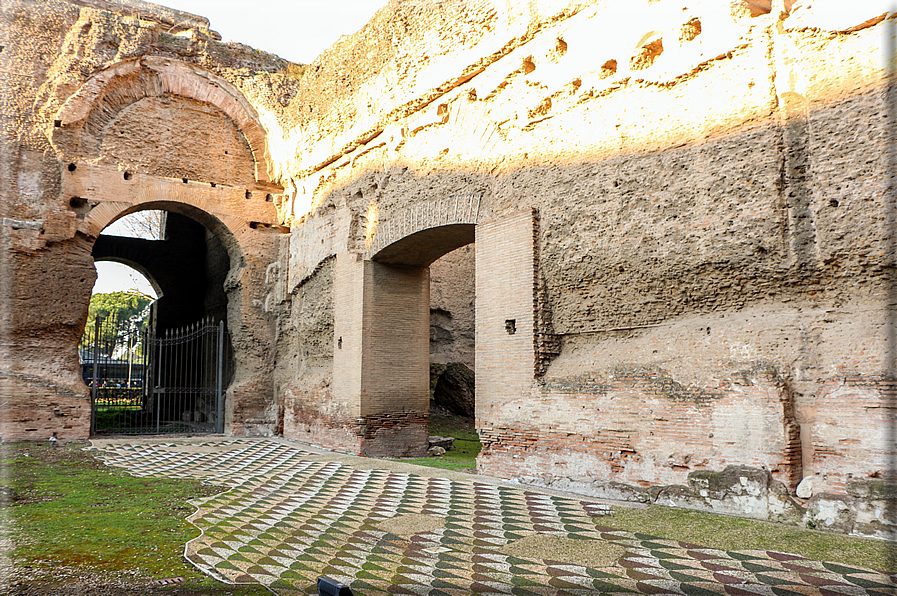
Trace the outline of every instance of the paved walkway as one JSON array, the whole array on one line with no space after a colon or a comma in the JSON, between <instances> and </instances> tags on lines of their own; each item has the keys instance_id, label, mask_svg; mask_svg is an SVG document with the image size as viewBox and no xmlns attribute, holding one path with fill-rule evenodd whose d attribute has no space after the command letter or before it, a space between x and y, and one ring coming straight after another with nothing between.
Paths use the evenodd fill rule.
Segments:
<instances>
[{"instance_id":1,"label":"paved walkway","mask_svg":"<svg viewBox=\"0 0 897 596\"><path fill-rule=\"evenodd\" d=\"M476 593L527 595L589 595L604 593L768 595L894 595L897 576L769 551L724 551L613 529L604 504L509 486L476 476L322 452L277 439L207 438L195 439L96 441L97 456L108 464L123 467L138 476L160 475L199 479L232 487L228 492L197 501L198 511L188 519L204 532L186 546L186 557L205 573L228 582L260 582L280 595L315 594L314 582L321 574L350 585L356 595L378 594L465 595Z\"/></svg>"}]
</instances>

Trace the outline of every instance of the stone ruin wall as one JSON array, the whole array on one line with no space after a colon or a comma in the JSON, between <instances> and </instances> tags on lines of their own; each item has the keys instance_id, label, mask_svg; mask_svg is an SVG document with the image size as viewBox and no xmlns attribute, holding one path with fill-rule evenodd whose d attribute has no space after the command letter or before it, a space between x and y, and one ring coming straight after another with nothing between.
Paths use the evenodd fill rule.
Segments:
<instances>
[{"instance_id":1,"label":"stone ruin wall","mask_svg":"<svg viewBox=\"0 0 897 596\"><path fill-rule=\"evenodd\" d=\"M480 196L479 222L530 209L538 211L533 251L538 256L534 319L543 321L539 360L526 390L494 398L477 391L477 426L485 447L477 463L482 473L606 496L725 511L769 519L803 519L831 528L877 535L885 532L878 483L888 469L892 355L887 348L891 258L884 198L890 174L882 47L894 24L870 3L849 15L826 13L824 3L647 3L634 19L622 3L549 3L505 9L487 2L448 2L439 9L424 3L392 3L355 36L343 40L312 64L298 94L302 140L286 158L281 219L292 226L289 251L280 259L282 327L293 330L290 368L279 372L285 436L327 445L352 444L352 430L333 421L350 419L350 404L335 399L327 356L333 353L333 304L307 297L334 284L334 254L369 258L378 231L407 216L413 205L443 197ZM794 487L805 476L815 477L811 502L794 501Z\"/></svg>"},{"instance_id":2,"label":"stone ruin wall","mask_svg":"<svg viewBox=\"0 0 897 596\"><path fill-rule=\"evenodd\" d=\"M810 523L838 530L882 536L893 520L883 519L880 480L888 469L893 363L889 345L892 252L885 199L891 169L882 49L894 26L873 1L832 17L823 2L645 2L634 14L629 3L390 2L357 34L344 38L314 62L298 85L282 72L282 61L242 46L219 43L202 20L171 31L165 15L141 16L138 0L118 3L113 13L97 0L4 3L0 62L7 133L2 140L1 393L3 438L29 437L64 428L63 438L86 436L87 413L76 353L94 275L90 250L98 230L81 223L91 216L64 194L67 159L88 155L53 143L54 116L96 73L139 59L144 77L159 58L189 64L239 90L264 128L268 178L285 189L271 194L277 220L240 233L247 266L227 296L240 337L233 347L250 374L230 392L232 433L269 433L357 452L366 432L352 426L361 412L343 390L363 372L336 367L337 339L360 322L351 311L358 266L409 220L422 227L445 219L477 226L477 332L488 357L498 351L480 325L481 314L503 306L480 298L481 281L494 293L505 286L529 311L517 337L530 343L502 372L476 353L477 376L489 379L477 396L477 426L485 448L478 461L480 472L593 494ZM133 152L116 137L95 137L102 148L88 158L90 168L133 168L139 175L242 182L246 171L187 146L184 161L155 153L151 144ZM144 112L212 136L212 146L240 142L240 132L208 103L163 95L120 112L146 125ZM794 487L804 475L815 478L810 503L793 500ZM395 420L380 419L387 439ZM163 133L147 124L143 136Z\"/></svg>"},{"instance_id":3,"label":"stone ruin wall","mask_svg":"<svg viewBox=\"0 0 897 596\"><path fill-rule=\"evenodd\" d=\"M4 129L0 167L0 394L0 435L5 440L87 437L89 421L89 395L81 380L76 347L84 327L95 270L90 251L102 227L135 206L159 198L158 208L168 208L198 219L227 245L232 265L227 284L230 328L239 372L229 391L228 429L237 434L275 432L276 414L271 383L273 323L263 307L264 274L277 249L274 207L264 201L276 187L258 179L257 155L242 123L232 118L240 110L207 90L227 87L252 100L260 115L276 126L288 98L295 94L295 81L285 74L288 64L277 57L237 44L221 43L206 19L135 0L13 0L0 6L0 91ZM231 187L241 200L239 205L218 204L208 189L216 186L224 196ZM247 219L269 222L254 231L232 211L237 210ZM253 190L253 201L242 199L245 189Z\"/></svg>"},{"instance_id":4,"label":"stone ruin wall","mask_svg":"<svg viewBox=\"0 0 897 596\"><path fill-rule=\"evenodd\" d=\"M430 362L438 364L461 363L473 371L475 367L475 270L473 246L469 245L454 250L430 265Z\"/></svg>"}]
</instances>

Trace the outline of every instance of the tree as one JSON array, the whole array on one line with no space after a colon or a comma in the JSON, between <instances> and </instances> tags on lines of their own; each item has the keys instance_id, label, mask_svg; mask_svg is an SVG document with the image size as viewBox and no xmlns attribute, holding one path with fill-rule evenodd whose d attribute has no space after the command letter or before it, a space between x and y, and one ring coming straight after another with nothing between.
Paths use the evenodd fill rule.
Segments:
<instances>
[{"instance_id":1,"label":"tree","mask_svg":"<svg viewBox=\"0 0 897 596\"><path fill-rule=\"evenodd\" d=\"M91 298L87 324L79 347L83 349L93 349L96 321L98 315L102 320L99 336L99 343L103 346L102 350L118 357L117 353L124 349L142 351L139 339L141 332L145 329L148 322L149 308L154 299L139 292L131 290L108 293L94 294Z\"/></svg>"},{"instance_id":2,"label":"tree","mask_svg":"<svg viewBox=\"0 0 897 596\"><path fill-rule=\"evenodd\" d=\"M108 293L102 293L94 294L91 298L88 317L87 328L93 328L97 315L101 315L103 319L113 319L120 323L131 320L141 328L145 327L148 314L148 307L155 299L139 292L131 290Z\"/></svg>"},{"instance_id":3,"label":"tree","mask_svg":"<svg viewBox=\"0 0 897 596\"><path fill-rule=\"evenodd\" d=\"M113 223L108 229L104 230L104 234L154 240L164 240L164 234L167 212L160 210L144 210L127 215Z\"/></svg>"}]
</instances>

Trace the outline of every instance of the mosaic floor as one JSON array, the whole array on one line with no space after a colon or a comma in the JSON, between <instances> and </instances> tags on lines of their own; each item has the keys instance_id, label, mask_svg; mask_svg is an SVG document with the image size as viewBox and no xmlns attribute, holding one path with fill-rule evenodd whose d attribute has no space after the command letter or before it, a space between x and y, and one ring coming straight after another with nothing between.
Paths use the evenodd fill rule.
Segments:
<instances>
[{"instance_id":1,"label":"mosaic floor","mask_svg":"<svg viewBox=\"0 0 897 596\"><path fill-rule=\"evenodd\" d=\"M430 595L502 594L525 595L582 595L625 593L707 595L711 594L784 596L819 594L824 596L897 594L894 575L805 559L796 555L764 551L724 551L612 529L612 517L602 517L606 505L477 481L458 481L379 469L358 469L278 441L261 439L230 439L196 443L118 443L98 445L96 455L108 464L126 468L138 476L164 475L197 478L233 488L225 493L196 502L199 510L189 518L204 533L186 546L186 558L208 574L229 582L260 582L280 595L315 594L315 578L323 575L349 585L356 595L383 593Z\"/></svg>"}]
</instances>

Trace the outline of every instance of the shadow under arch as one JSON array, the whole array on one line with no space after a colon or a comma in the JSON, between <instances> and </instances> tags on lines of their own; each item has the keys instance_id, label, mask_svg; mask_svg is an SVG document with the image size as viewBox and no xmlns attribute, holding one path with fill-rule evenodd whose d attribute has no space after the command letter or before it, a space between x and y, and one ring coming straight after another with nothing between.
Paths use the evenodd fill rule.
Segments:
<instances>
[{"instance_id":1,"label":"shadow under arch","mask_svg":"<svg viewBox=\"0 0 897 596\"><path fill-rule=\"evenodd\" d=\"M232 266L244 266L245 262L244 254L239 241L232 229L217 216L191 204L174 201L151 201L128 206L102 222L104 230L123 217L147 210L159 210L181 215L191 219L198 223L208 230L219 240L226 250ZM113 203L105 203L110 206Z\"/></svg>"},{"instance_id":2,"label":"shadow under arch","mask_svg":"<svg viewBox=\"0 0 897 596\"><path fill-rule=\"evenodd\" d=\"M457 223L428 228L408 235L379 250L372 256L372 260L382 264L388 265L410 267L427 267L446 254L475 241L476 224L468 223Z\"/></svg>"}]
</instances>

